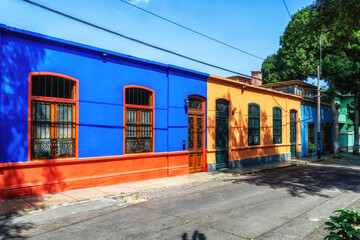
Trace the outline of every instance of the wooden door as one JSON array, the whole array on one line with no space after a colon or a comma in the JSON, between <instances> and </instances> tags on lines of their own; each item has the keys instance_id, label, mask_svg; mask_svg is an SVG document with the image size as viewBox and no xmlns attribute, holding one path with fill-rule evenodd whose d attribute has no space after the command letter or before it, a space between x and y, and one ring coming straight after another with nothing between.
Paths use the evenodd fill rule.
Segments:
<instances>
[{"instance_id":1,"label":"wooden door","mask_svg":"<svg viewBox=\"0 0 360 240\"><path fill-rule=\"evenodd\" d=\"M189 162L189 173L199 172L203 171L204 146L204 105L202 100L197 98L189 98L188 123L188 140Z\"/></svg>"},{"instance_id":2,"label":"wooden door","mask_svg":"<svg viewBox=\"0 0 360 240\"><path fill-rule=\"evenodd\" d=\"M216 131L215 141L216 145L216 168L219 169L228 167L228 153L229 131L229 105L227 101L222 99L218 99L217 101L216 99L216 127L215 125Z\"/></svg>"},{"instance_id":3,"label":"wooden door","mask_svg":"<svg viewBox=\"0 0 360 240\"><path fill-rule=\"evenodd\" d=\"M296 111L292 110L290 112L290 141L291 145L290 148L291 152L291 156L292 158L296 157L296 123Z\"/></svg>"}]
</instances>

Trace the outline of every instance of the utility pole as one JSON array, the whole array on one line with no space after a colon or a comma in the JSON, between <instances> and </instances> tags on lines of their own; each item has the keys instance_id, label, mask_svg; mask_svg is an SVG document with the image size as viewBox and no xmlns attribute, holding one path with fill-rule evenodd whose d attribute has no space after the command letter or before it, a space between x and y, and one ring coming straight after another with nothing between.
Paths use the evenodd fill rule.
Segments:
<instances>
[{"instance_id":1,"label":"utility pole","mask_svg":"<svg viewBox=\"0 0 360 240\"><path fill-rule=\"evenodd\" d=\"M321 159L320 146L320 123L321 125L320 118L321 107L320 104L320 97L321 93L320 88L320 83L321 65L321 60L322 56L321 49L321 41L322 35L320 35L320 63L318 67L318 73L317 90L317 159Z\"/></svg>"},{"instance_id":2,"label":"utility pole","mask_svg":"<svg viewBox=\"0 0 360 240\"><path fill-rule=\"evenodd\" d=\"M322 67L318 66L318 80L317 85L318 83L317 92L317 159L321 159L320 148L320 114L321 109L320 108L320 74L321 68Z\"/></svg>"}]
</instances>

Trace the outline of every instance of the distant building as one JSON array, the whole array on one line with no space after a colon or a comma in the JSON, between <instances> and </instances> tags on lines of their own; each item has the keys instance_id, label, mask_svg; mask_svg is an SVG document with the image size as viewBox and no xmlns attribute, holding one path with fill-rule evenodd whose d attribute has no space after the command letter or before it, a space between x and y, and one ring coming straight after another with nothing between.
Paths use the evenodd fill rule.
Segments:
<instances>
[{"instance_id":1,"label":"distant building","mask_svg":"<svg viewBox=\"0 0 360 240\"><path fill-rule=\"evenodd\" d=\"M354 99L353 95L348 94L350 95L341 95L337 96L335 100L339 107L338 113L339 125L339 146L340 150L345 151L351 151L353 150L354 142L354 124L352 120L351 121L350 116L354 111Z\"/></svg>"},{"instance_id":2,"label":"distant building","mask_svg":"<svg viewBox=\"0 0 360 240\"><path fill-rule=\"evenodd\" d=\"M226 78L231 79L240 82L255 86L259 86L262 85L262 75L261 71L251 71L251 78L246 77L238 75L232 76Z\"/></svg>"},{"instance_id":3,"label":"distant building","mask_svg":"<svg viewBox=\"0 0 360 240\"><path fill-rule=\"evenodd\" d=\"M301 104L301 153L300 151L299 156L303 157L316 155L317 149L317 87L299 80L291 80L283 82L266 84L262 85L262 87L291 94L302 97ZM320 152L323 154L327 154L333 152L333 141L334 137L333 116L330 105L328 102L321 101L321 107L320 118L321 122L320 141ZM312 152L314 146L316 151Z\"/></svg>"}]
</instances>

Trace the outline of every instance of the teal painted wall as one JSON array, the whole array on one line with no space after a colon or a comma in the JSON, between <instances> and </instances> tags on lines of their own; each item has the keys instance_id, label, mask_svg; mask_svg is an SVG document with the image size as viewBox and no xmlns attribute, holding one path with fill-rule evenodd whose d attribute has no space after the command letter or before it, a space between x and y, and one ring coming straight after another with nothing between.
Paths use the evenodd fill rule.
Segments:
<instances>
[{"instance_id":1,"label":"teal painted wall","mask_svg":"<svg viewBox=\"0 0 360 240\"><path fill-rule=\"evenodd\" d=\"M341 96L336 98L336 103L340 104L339 117L339 129L340 133L339 138L339 146L341 150L351 150L351 149L354 145L354 127L353 122L349 117L348 113L354 110L348 108L349 105L353 108L354 101L353 96L349 95L348 96L344 95L346 96Z\"/></svg>"}]
</instances>

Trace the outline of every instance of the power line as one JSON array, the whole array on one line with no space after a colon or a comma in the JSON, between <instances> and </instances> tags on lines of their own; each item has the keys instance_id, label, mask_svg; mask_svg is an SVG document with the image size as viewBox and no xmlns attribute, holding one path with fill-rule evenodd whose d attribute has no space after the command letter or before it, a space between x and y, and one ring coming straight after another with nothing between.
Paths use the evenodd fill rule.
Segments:
<instances>
[{"instance_id":1,"label":"power line","mask_svg":"<svg viewBox=\"0 0 360 240\"><path fill-rule=\"evenodd\" d=\"M62 16L73 20L84 24L98 29L107 32L124 38L138 43L152 48L172 54L185 59L189 60L208 66L219 69L225 71L233 73L246 77L251 78L251 76L235 71L215 65L199 60L181 54L152 44L133 38L103 27L94 24L86 21L61 12L45 6L34 2L29 0L23 0L23 1L44 9ZM254 78L257 79L259 78Z\"/></svg>"},{"instance_id":2,"label":"power line","mask_svg":"<svg viewBox=\"0 0 360 240\"><path fill-rule=\"evenodd\" d=\"M291 15L286 4L285 0L282 0L284 4L290 18L291 20Z\"/></svg>"},{"instance_id":3,"label":"power line","mask_svg":"<svg viewBox=\"0 0 360 240\"><path fill-rule=\"evenodd\" d=\"M250 53L246 51L240 49L222 41L216 39L207 35L192 29L181 24L175 22L159 15L140 7L133 4L124 0L120 0L120 1L138 9L154 16L170 23L187 30L199 35L216 42L246 54L259 59L264 60L266 60L265 59Z\"/></svg>"}]
</instances>

